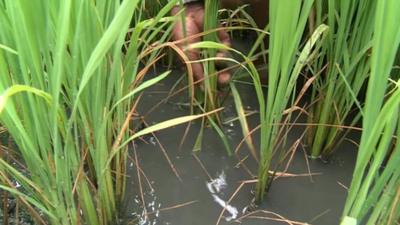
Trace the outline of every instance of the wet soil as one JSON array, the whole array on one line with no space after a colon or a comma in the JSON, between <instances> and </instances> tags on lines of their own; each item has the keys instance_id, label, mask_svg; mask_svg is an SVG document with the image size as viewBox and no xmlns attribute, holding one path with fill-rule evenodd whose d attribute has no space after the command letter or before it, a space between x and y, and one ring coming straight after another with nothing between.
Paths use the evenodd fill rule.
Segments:
<instances>
[{"instance_id":1,"label":"wet soil","mask_svg":"<svg viewBox=\"0 0 400 225\"><path fill-rule=\"evenodd\" d=\"M12 196L9 194L5 194L5 192L4 191L0 191L0 197L2 200L2 207L4 207L4 204L7 204L7 208L6 206L7 211L1 210L0 211L0 224L7 224L11 225L14 224L25 225L34 224L33 220L29 214L24 208L17 204L17 200ZM8 215L4 216L5 212Z\"/></svg>"},{"instance_id":2,"label":"wet soil","mask_svg":"<svg viewBox=\"0 0 400 225\"><path fill-rule=\"evenodd\" d=\"M254 179L242 167L238 166L238 159L233 156L228 156L218 135L210 127L205 130L202 148L200 152L193 152L193 146L200 129L200 121L195 121L192 125L182 147L179 147L188 125L180 125L167 130L157 132L155 137L148 136L141 141L135 141L135 148L131 148L130 153L133 161L129 163L127 188L125 219L123 224L134 224L134 222L145 225L202 225L217 224L223 207L217 202L206 184L224 174L226 178L227 187L217 193L219 199L226 201L231 198L230 206L236 208L238 212L237 218L246 217L239 220L225 221L231 215L226 211L218 224L243 224L247 225L270 224L291 224L280 221L284 218L293 221L303 222L294 224L338 225L345 201L348 186L351 180L356 153L356 146L349 141L345 141L338 147L336 152L329 162L308 159L303 148L299 147L294 154L286 173L295 174L315 174L311 176L282 177L274 181L266 198L253 214L243 209L252 204L254 183L240 185L244 181ZM185 93L172 98L145 118L149 124L180 116L186 115L190 112L179 103L185 103ZM173 84L183 75L181 71L177 71L160 84L153 87L147 91L140 107L140 113L146 112L156 104L166 97ZM254 92L251 85L236 83L242 95L242 99L248 111L257 110L257 104ZM224 125L223 129L229 138L233 150L242 139L240 124L235 121ZM240 152L241 159L248 158L244 161L254 175L257 171L257 165L250 155L247 149L243 147ZM294 127L289 134L285 151L300 137L303 131L303 127ZM225 120L235 117L235 111L232 99L228 98L224 105L225 109L222 115ZM159 146L157 139L161 143L171 160L173 166L179 175L180 179L175 175ZM148 180L141 174L139 183L135 162L134 149L136 149L139 165ZM258 123L258 114L248 117L250 126L254 128ZM349 138L358 139L358 134L351 134ZM255 141L258 145L259 135L255 133ZM239 186L243 186L233 197Z\"/></svg>"},{"instance_id":3,"label":"wet soil","mask_svg":"<svg viewBox=\"0 0 400 225\"><path fill-rule=\"evenodd\" d=\"M14 224L25 225L34 224L34 222L27 210L23 206L20 201L19 201L11 194L1 189L0 190L0 206L1 204L0 213L0 224L10 224L10 225ZM6 150L4 149L16 149L15 144L10 140L8 135L4 132L0 132L0 156L3 160L10 161L10 158L18 157L15 152ZM12 165L25 175L27 175L27 173L24 168L23 168L15 162L11 162ZM18 189L21 186L14 180L13 183Z\"/></svg>"}]
</instances>

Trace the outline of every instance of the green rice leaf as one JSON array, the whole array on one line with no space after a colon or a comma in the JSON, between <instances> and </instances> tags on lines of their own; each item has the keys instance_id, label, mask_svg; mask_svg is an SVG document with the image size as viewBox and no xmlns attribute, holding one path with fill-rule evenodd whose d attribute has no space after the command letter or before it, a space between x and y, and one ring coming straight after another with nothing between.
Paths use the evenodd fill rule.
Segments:
<instances>
[{"instance_id":1,"label":"green rice leaf","mask_svg":"<svg viewBox=\"0 0 400 225\"><path fill-rule=\"evenodd\" d=\"M11 48L7 46L0 44L0 49L2 49L13 54L18 55L18 52Z\"/></svg>"},{"instance_id":2,"label":"green rice leaf","mask_svg":"<svg viewBox=\"0 0 400 225\"><path fill-rule=\"evenodd\" d=\"M355 218L349 217L347 216L342 220L341 225L357 225L358 223L357 224L357 219Z\"/></svg>"},{"instance_id":3,"label":"green rice leaf","mask_svg":"<svg viewBox=\"0 0 400 225\"><path fill-rule=\"evenodd\" d=\"M0 96L0 115L4 108L5 106L6 108L6 104L10 97L11 97L16 94L20 93L25 92L31 93L38 96L42 98L49 104L51 104L52 100L52 99L51 95L41 90L25 85L13 85L4 91Z\"/></svg>"},{"instance_id":4,"label":"green rice leaf","mask_svg":"<svg viewBox=\"0 0 400 225\"><path fill-rule=\"evenodd\" d=\"M162 122L156 124L152 126L146 128L136 133L129 138L124 142L117 148L112 150L110 154L110 156L106 165L108 165L116 154L125 146L132 141L139 137L156 132L161 130L179 125L185 123L216 113L222 110L224 108L220 108L210 112L197 115L185 116L172 119Z\"/></svg>"},{"instance_id":5,"label":"green rice leaf","mask_svg":"<svg viewBox=\"0 0 400 225\"><path fill-rule=\"evenodd\" d=\"M98 43L96 47L92 53L83 73L82 78L79 89L77 95L77 99L79 102L79 97L93 75L95 71L101 63L105 55L109 50L120 35L121 28L127 28L132 17L132 12L138 4L139 0L125 0L122 4L117 13L115 17L106 31ZM74 108L78 107L76 102Z\"/></svg>"},{"instance_id":6,"label":"green rice leaf","mask_svg":"<svg viewBox=\"0 0 400 225\"><path fill-rule=\"evenodd\" d=\"M171 72L172 71L169 71L165 72L160 75L156 76L156 77L144 82L132 91L126 95L121 99L117 102L115 104L112 108L113 109L115 108L124 101L134 96L138 93L144 90L149 87L150 87L159 82L168 76ZM113 111L112 109L111 111Z\"/></svg>"},{"instance_id":7,"label":"green rice leaf","mask_svg":"<svg viewBox=\"0 0 400 225\"><path fill-rule=\"evenodd\" d=\"M258 161L258 157L256 152L256 148L254 145L252 137L249 134L250 132L247 121L240 95L234 83L231 83L230 85L234 99L236 111L237 111L238 117L241 125L243 137L247 137L246 138L245 140L247 145L250 150L250 152L254 158Z\"/></svg>"}]
</instances>

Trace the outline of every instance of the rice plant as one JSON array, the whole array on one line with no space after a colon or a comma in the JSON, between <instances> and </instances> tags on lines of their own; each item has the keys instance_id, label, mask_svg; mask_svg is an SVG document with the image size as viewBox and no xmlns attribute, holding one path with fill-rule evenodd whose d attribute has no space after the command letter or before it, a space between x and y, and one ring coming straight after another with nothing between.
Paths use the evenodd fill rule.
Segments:
<instances>
[{"instance_id":1,"label":"rice plant","mask_svg":"<svg viewBox=\"0 0 400 225\"><path fill-rule=\"evenodd\" d=\"M373 31L374 12L377 1L339 1L335 0L323 1L318 0L315 4L316 15L315 20L316 24L324 23L326 17L326 22L330 29L329 34L321 52L311 70L312 75L319 74L313 85L312 96L310 100L312 104L310 110L311 116L308 117L308 123L313 124L321 124L318 126L310 126L308 129L308 143L310 147L310 153L313 158L317 158L321 156L327 158L332 152L345 135L340 126L346 123L351 126L355 125L361 117L360 107L358 97L368 78L370 71L370 58L369 53L371 46ZM338 126L326 126L328 125L340 125Z\"/></svg>"},{"instance_id":2,"label":"rice plant","mask_svg":"<svg viewBox=\"0 0 400 225\"><path fill-rule=\"evenodd\" d=\"M170 30L174 19L166 16L178 0L169 1L153 18L147 19L140 14L145 2L134 0L115 1L111 0L94 1L88 0L68 0L62 1L40 0L0 0L0 105L0 120L15 143L21 155L20 162L26 168L24 173L20 171L11 164L0 158L0 188L16 196L26 207L38 224L114 224L117 220L119 203L124 198L127 145L132 139L149 132L198 118L203 115L186 117L158 124L132 135L129 126L135 109L138 93L166 77L168 72L143 82L145 76L151 67L161 56L162 43L167 41L171 32L160 32L164 29ZM22 186L17 187L15 181Z\"/></svg>"},{"instance_id":3,"label":"rice plant","mask_svg":"<svg viewBox=\"0 0 400 225\"><path fill-rule=\"evenodd\" d=\"M329 28L325 25L320 25L315 31L299 52L307 19L313 3L313 1L279 1L270 1L270 24L260 36L255 43L255 47L251 50L248 57L238 52L244 59L245 63L241 65L244 69L252 78L257 97L259 103L260 121L260 145L259 158L254 149L255 149L243 110L240 95L236 88L234 83L231 83L232 92L235 102L245 141L249 148L254 158L259 161L258 182L256 188L256 201L260 203L263 199L266 191L272 181L269 172L273 155L278 152L280 148L284 147L281 141L284 136L281 132L285 127L278 125L286 118L290 117L290 112L288 117L284 117L284 112L295 92L295 83L303 68L312 60L312 56L318 51L317 44L322 38ZM265 36L267 28L270 32L270 42L268 58L269 68L269 72L268 89L265 96L261 82L259 72L249 57L253 56L256 49L260 44ZM290 13L286 11L290 9Z\"/></svg>"},{"instance_id":4,"label":"rice plant","mask_svg":"<svg viewBox=\"0 0 400 225\"><path fill-rule=\"evenodd\" d=\"M217 87L218 76L215 76L217 72L216 68L215 61L211 60L204 64L204 102L205 106L204 106L206 110L212 110L218 108ZM205 31L210 30L217 29L219 22L218 18L219 0L205 0L204 6L205 10L204 29ZM216 32L211 32L213 33L206 34L203 39L205 41L214 42L218 42L218 36ZM216 57L217 51L216 49L207 49L204 53L205 58L211 58ZM213 74L214 76L209 76Z\"/></svg>"},{"instance_id":5,"label":"rice plant","mask_svg":"<svg viewBox=\"0 0 400 225\"><path fill-rule=\"evenodd\" d=\"M283 113L286 108L293 91L294 86L302 68L307 61L314 45L325 28L321 27L316 36L311 38L304 48L299 57L297 55L297 50L299 49L308 16L314 1L312 0L301 1L283 0L271 0L269 5L270 21L270 30L268 64L268 87L266 100L260 98L260 115L261 127L260 162L258 174L258 182L256 188L256 201L262 201L264 197L266 189L269 185L270 181L268 171L271 165L272 156L278 142L280 126L276 125L282 121Z\"/></svg>"},{"instance_id":6,"label":"rice plant","mask_svg":"<svg viewBox=\"0 0 400 225\"><path fill-rule=\"evenodd\" d=\"M388 80L400 42L400 28L398 24L400 17L398 13L400 9L400 2L395 0L377 1L374 25L374 35L372 44L371 73L367 90L363 121L363 130L356 164L343 215L342 225L363 224L371 225L376 224L393 225L398 223L400 216L399 191L400 183L400 143L398 138L400 134L400 122L399 118L400 100L400 81L396 82L395 90L391 92L386 99L385 95L388 91Z\"/></svg>"}]
</instances>

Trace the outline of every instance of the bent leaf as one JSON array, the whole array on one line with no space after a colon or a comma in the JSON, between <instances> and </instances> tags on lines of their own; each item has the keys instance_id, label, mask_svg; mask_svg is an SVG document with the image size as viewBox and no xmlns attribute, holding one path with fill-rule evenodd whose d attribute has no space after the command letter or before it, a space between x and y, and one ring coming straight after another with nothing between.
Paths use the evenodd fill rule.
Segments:
<instances>
[{"instance_id":1,"label":"bent leaf","mask_svg":"<svg viewBox=\"0 0 400 225\"><path fill-rule=\"evenodd\" d=\"M3 94L0 95L0 114L4 109L7 102L9 98L16 94L23 92L28 92L36 95L40 97L44 98L45 101L50 104L52 100L52 99L51 95L41 90L25 85L13 85L4 91Z\"/></svg>"},{"instance_id":2,"label":"bent leaf","mask_svg":"<svg viewBox=\"0 0 400 225\"><path fill-rule=\"evenodd\" d=\"M108 167L107 166L111 161L115 155L119 152L119 150L125 146L133 140L139 137L158 131L175 126L195 120L209 115L220 111L224 108L220 108L210 112L202 114L197 115L185 116L172 119L162 122L146 128L134 134L117 148L113 149L105 166L106 169Z\"/></svg>"}]
</instances>

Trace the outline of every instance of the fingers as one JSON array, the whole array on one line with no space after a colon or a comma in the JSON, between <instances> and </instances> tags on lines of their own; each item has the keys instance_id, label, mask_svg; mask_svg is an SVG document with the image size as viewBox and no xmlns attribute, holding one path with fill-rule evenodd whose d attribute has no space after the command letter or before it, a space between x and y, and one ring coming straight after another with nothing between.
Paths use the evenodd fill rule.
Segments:
<instances>
[{"instance_id":1,"label":"fingers","mask_svg":"<svg viewBox=\"0 0 400 225\"><path fill-rule=\"evenodd\" d=\"M220 71L218 74L218 88L221 89L222 89L228 85L231 79L231 75L230 70L227 70L228 67L232 66L232 63L228 62L230 61L221 60L217 60L216 62L216 66ZM219 51L216 56L219 58L230 58L232 57L230 53L226 51Z\"/></svg>"},{"instance_id":2,"label":"fingers","mask_svg":"<svg viewBox=\"0 0 400 225\"><path fill-rule=\"evenodd\" d=\"M172 36L173 40L177 41L185 38L195 36L203 31L204 17L204 8L200 5L195 5L185 8L185 24L180 21L176 22L172 32ZM195 49L187 49L185 53L187 57L191 62L189 66L192 68L194 81L198 81L204 79L204 69L202 63L194 62L200 60L200 54L199 50ZM226 71L218 72L218 87L220 88L226 86L229 82L231 78L230 72L225 70ZM229 34L224 30L222 29L218 31L218 37L222 43L228 46L231 46L231 42ZM196 43L201 41L201 36L196 38L190 38L186 40L188 41L178 43L178 47L182 50L184 50L187 44L191 44ZM228 65L223 61L217 61L217 66L220 69L225 69ZM217 57L229 57L228 52L222 51L217 53ZM174 15L179 11L179 7L175 7L171 13ZM183 26L185 25L186 30L186 35L185 37ZM203 83L200 83L199 87L202 87Z\"/></svg>"},{"instance_id":3,"label":"fingers","mask_svg":"<svg viewBox=\"0 0 400 225\"><path fill-rule=\"evenodd\" d=\"M172 32L172 36L173 40L177 41L185 38L186 37L190 37L198 34L203 31L197 25L195 20L191 17L186 16L185 20L186 36L185 36L182 22L180 21L176 22ZM187 65L192 68L194 81L202 80L204 76L204 71L201 63L195 62L197 63L191 63ZM200 60L200 54L199 50L195 49L185 49L185 54L190 61L196 61ZM188 44L193 44L201 41L201 37L194 38L190 38L186 40L188 41L181 42L177 44L180 49L184 50ZM189 11L186 11L186 15L188 15Z\"/></svg>"},{"instance_id":4,"label":"fingers","mask_svg":"<svg viewBox=\"0 0 400 225\"><path fill-rule=\"evenodd\" d=\"M222 89L228 85L231 79L231 75L229 71L223 71L218 73L218 88L221 89Z\"/></svg>"},{"instance_id":5,"label":"fingers","mask_svg":"<svg viewBox=\"0 0 400 225\"><path fill-rule=\"evenodd\" d=\"M230 37L228 33L225 29L221 29L218 31L218 35L220 42L229 47L231 46L231 41ZM222 27L221 25L220 28Z\"/></svg>"},{"instance_id":6,"label":"fingers","mask_svg":"<svg viewBox=\"0 0 400 225\"><path fill-rule=\"evenodd\" d=\"M203 79L204 75L203 65L201 63L197 62L193 63L193 61L201 60L200 59L200 54L198 51L192 50L188 50L186 53L187 56L191 62L190 65L192 67L194 79L196 81Z\"/></svg>"},{"instance_id":7,"label":"fingers","mask_svg":"<svg viewBox=\"0 0 400 225\"><path fill-rule=\"evenodd\" d=\"M174 6L176 7L173 7L171 11L171 15L174 16L179 12L180 8L179 6Z\"/></svg>"}]
</instances>

